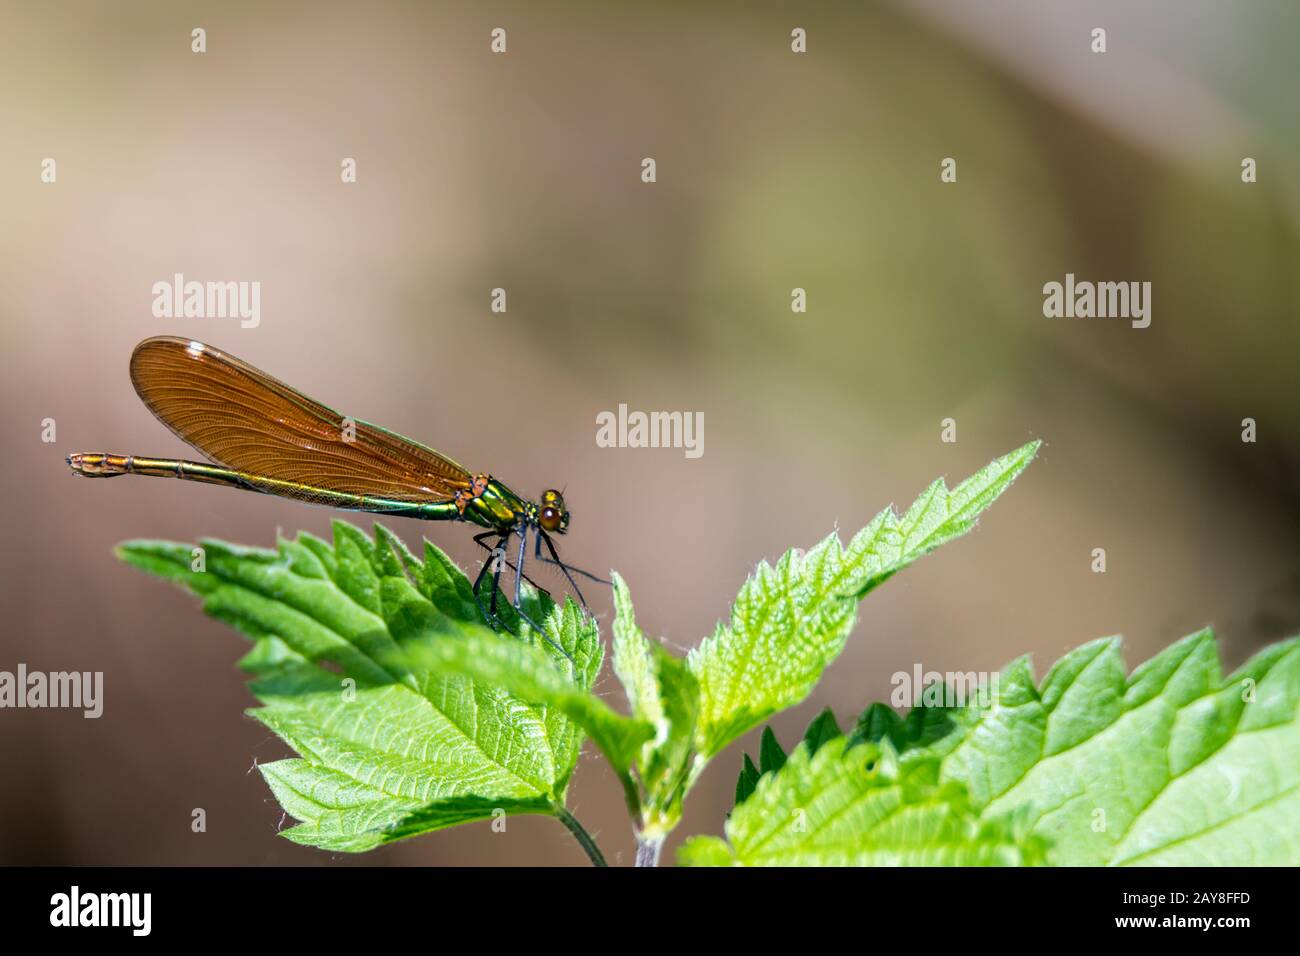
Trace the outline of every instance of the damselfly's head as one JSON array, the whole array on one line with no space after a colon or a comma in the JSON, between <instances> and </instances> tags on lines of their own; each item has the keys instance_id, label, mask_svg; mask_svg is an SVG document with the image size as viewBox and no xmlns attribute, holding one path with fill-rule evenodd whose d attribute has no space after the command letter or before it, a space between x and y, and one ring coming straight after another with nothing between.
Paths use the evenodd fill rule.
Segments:
<instances>
[{"instance_id":1,"label":"damselfly's head","mask_svg":"<svg viewBox=\"0 0 1300 956\"><path fill-rule=\"evenodd\" d=\"M548 489L542 495L539 507L537 521L539 526L546 532L564 534L566 531L571 517L566 509L562 495L558 490Z\"/></svg>"}]
</instances>

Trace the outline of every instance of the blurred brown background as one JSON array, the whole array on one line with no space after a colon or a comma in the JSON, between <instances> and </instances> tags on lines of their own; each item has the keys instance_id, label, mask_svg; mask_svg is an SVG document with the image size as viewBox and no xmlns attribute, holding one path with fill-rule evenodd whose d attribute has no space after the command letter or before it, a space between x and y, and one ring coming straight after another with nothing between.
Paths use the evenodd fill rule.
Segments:
<instances>
[{"instance_id":1,"label":"blurred brown background","mask_svg":"<svg viewBox=\"0 0 1300 956\"><path fill-rule=\"evenodd\" d=\"M532 495L563 484L574 512L567 559L628 578L644 628L683 650L709 632L756 561L840 528L849 535L891 500L903 506L937 474L956 480L1031 437L1047 441L1039 461L972 534L900 575L863 604L857 634L808 702L774 722L787 741L827 704L846 724L903 669L991 670L1028 651L1041 671L1071 645L1122 632L1131 665L1194 628L1215 624L1232 667L1264 643L1300 632L1300 324L1298 114L1300 7L1287 3L927 3L785 4L5 4L0 7L0 323L5 361L1 669L103 670L107 696L101 720L66 711L1 711L0 863L438 864L583 863L582 853L554 820L514 819L504 837L479 824L354 857L331 857L275 837L281 814L252 765L286 750L241 711L252 703L234 666L243 638L201 615L195 600L114 560L111 546L133 536L271 543L276 530L327 532L332 512L180 481L74 481L62 459L72 450L184 456L186 451L138 402L126 375L132 345L153 333L187 334L233 352L340 409L426 441ZM1082 279L1152 281L1153 324L1043 318L1041 286L1069 272ZM261 281L261 327L219 319L154 319L150 286L181 271L191 279ZM618 407L705 412L705 454L596 447L594 415ZM632 840L615 779L587 752L570 803L613 860L630 862ZM720 831L740 758L734 749L710 766L675 837ZM426 534L467 565L475 556L465 529L393 521L409 543ZM489 30L507 28L508 54L489 53ZM958 183L940 184L939 162L957 158ZM357 158L359 183L340 183L340 161ZM508 289L508 313L489 311L491 288ZM808 30L808 54L790 52L791 28ZM1089 52L1094 26L1108 29L1108 53ZM190 53L190 29L206 28L208 53ZM793 287L808 289L808 313L791 314ZM191 808L207 809L208 833L190 832ZM939 442L944 417L958 420L958 443ZM1108 574L1090 572L1094 547L1107 548ZM1258 160L1259 183L1240 182L1245 156ZM1259 443L1240 442L1246 416L1258 419ZM640 182L644 156L658 161L658 183ZM57 184L40 182L43 158L57 160ZM40 442L44 418L57 420L57 442ZM608 593L592 602L607 623Z\"/></svg>"}]
</instances>

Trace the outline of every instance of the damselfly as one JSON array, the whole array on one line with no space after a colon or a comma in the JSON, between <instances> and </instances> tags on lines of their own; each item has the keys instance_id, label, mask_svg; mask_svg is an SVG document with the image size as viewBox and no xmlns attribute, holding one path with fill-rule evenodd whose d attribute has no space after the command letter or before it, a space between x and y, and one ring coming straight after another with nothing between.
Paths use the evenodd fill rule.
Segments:
<instances>
[{"instance_id":1,"label":"damselfly","mask_svg":"<svg viewBox=\"0 0 1300 956\"><path fill-rule=\"evenodd\" d=\"M146 339L135 348L130 363L131 380L142 401L164 425L210 460L202 462L100 453L74 453L66 460L75 473L95 478L131 474L184 479L224 485L342 509L436 521L465 521L486 529L473 540L489 552L473 584L474 597L486 619L495 626L500 623L497 606L503 562L515 571L513 608L533 629L546 637L545 629L526 614L522 601L524 580L536 585L524 572L531 534L534 560L558 567L585 609L587 603L573 577L574 573L606 585L610 582L562 563L551 536L565 533L571 519L560 490L547 489L536 503L522 498L488 473L473 473L431 448L364 421L343 416L254 367L209 345L183 338L163 336ZM487 575L491 574L491 601L485 604L479 593ZM519 537L514 563L504 550L514 535Z\"/></svg>"}]
</instances>

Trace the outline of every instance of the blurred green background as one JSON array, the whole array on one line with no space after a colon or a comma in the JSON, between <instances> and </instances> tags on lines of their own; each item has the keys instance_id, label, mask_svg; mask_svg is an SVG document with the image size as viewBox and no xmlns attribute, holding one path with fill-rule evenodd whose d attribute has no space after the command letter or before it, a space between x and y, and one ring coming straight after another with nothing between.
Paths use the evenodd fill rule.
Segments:
<instances>
[{"instance_id":1,"label":"blurred green background","mask_svg":"<svg viewBox=\"0 0 1300 956\"><path fill-rule=\"evenodd\" d=\"M888 691L896 670L992 670L1028 651L1041 673L1063 650L1100 635L1123 633L1131 666L1183 634L1213 623L1232 667L1262 644L1300 632L1300 177L1299 6L1286 2L924 3L322 4L0 4L0 325L5 361L1 668L105 671L105 716L94 722L68 711L0 711L0 863L581 864L582 853L554 820L518 818L501 835L480 824L344 859L276 839L281 814L251 763L283 757L285 748L241 712L252 703L234 666L243 639L200 614L196 601L113 560L111 546L134 536L272 543L276 530L326 532L331 512L179 481L74 481L62 460L69 451L186 455L133 395L126 360L138 339L170 332L212 342L344 411L428 442L528 495L562 485L575 516L563 552L576 565L625 575L645 630L684 650L710 631L757 560L864 524L888 502L905 505L938 474L955 481L1033 437L1047 441L1039 460L973 534L898 576L864 603L856 635L808 702L774 721L785 740L825 705L844 722ZM260 280L262 323L152 317L150 285L178 271L195 280ZM1091 280L1152 282L1152 324L1043 318L1043 284L1070 273ZM597 448L595 415L619 407L704 412L705 451ZM633 843L615 780L589 751L579 768L571 805L612 859L629 863ZM716 760L691 798L677 836L720 831L740 760L736 749ZM426 534L467 566L475 557L465 529L392 521L408 543ZM507 28L508 54L489 53L489 30ZM357 158L359 182L340 183L342 158ZM1257 159L1259 182L1241 183L1242 157ZM190 53L192 28L206 28L208 53ZM957 159L958 182L939 182L942 158ZM1241 443L1242 418L1258 420L1258 443ZM508 290L508 312L489 311L492 288ZM808 53L790 52L792 28L807 30ZM657 183L641 183L641 158L656 158ZM808 312L790 312L793 287L807 289ZM43 158L57 160L57 184L39 181ZM207 810L208 832L190 832L192 808ZM1108 53L1089 51L1096 26L1107 29ZM1095 547L1107 549L1108 573L1090 571ZM57 442L40 442L42 419L56 419ZM957 420L958 442L939 441L946 417ZM592 601L607 625L608 592Z\"/></svg>"}]
</instances>

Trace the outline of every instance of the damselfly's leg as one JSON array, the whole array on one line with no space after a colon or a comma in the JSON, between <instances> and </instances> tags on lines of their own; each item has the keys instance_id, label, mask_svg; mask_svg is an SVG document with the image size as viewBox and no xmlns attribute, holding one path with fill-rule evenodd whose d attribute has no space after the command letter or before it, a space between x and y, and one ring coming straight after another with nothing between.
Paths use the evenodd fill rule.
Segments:
<instances>
[{"instance_id":1,"label":"damselfly's leg","mask_svg":"<svg viewBox=\"0 0 1300 956\"><path fill-rule=\"evenodd\" d=\"M526 554L527 532L527 525L521 522L518 529L520 540L515 571L516 575L514 598L514 606L517 610L521 610L522 606L521 602L523 567Z\"/></svg>"},{"instance_id":2,"label":"damselfly's leg","mask_svg":"<svg viewBox=\"0 0 1300 956\"><path fill-rule=\"evenodd\" d=\"M481 539L497 534L494 530L477 536L473 540L486 550L495 555L499 548L490 546ZM524 580L549 598L552 596L549 590L541 585L525 573ZM504 562L506 566L512 570L517 570L516 564L510 561L502 554L500 560Z\"/></svg>"},{"instance_id":3,"label":"damselfly's leg","mask_svg":"<svg viewBox=\"0 0 1300 956\"><path fill-rule=\"evenodd\" d=\"M574 667L576 672L577 663L565 648L550 636L546 629L534 622L524 609L522 603L522 582L525 577L523 569L527 554L526 549L528 526L525 522L521 522L517 529L520 539L516 567L515 595L513 606L519 617L538 633L553 647L566 657Z\"/></svg>"},{"instance_id":4,"label":"damselfly's leg","mask_svg":"<svg viewBox=\"0 0 1300 956\"><path fill-rule=\"evenodd\" d=\"M484 562L472 586L472 590L476 603L484 617L495 630L501 622L496 612L496 600L499 589L500 563L497 559L496 552L503 547L511 532L502 533L490 530L474 537L474 541L490 551L489 556ZM490 609L484 606L480 593L482 582L490 567L493 571L493 591ZM484 539L496 535L498 539L495 546L489 548Z\"/></svg>"},{"instance_id":5,"label":"damselfly's leg","mask_svg":"<svg viewBox=\"0 0 1300 956\"><path fill-rule=\"evenodd\" d=\"M480 569L473 584L474 597L481 613L494 629L503 624L495 607L500 590L501 563L505 564L516 571L516 592L513 607L520 618L577 667L576 661L562 646L551 637L546 630L531 618L522 606L521 578L543 590L522 572L522 560L512 565L503 555L498 556L514 531L501 533L490 530L474 537L474 542L490 552ZM481 586L490 568L492 572L492 597L489 606L485 607L480 594ZM521 558L525 553L526 541L525 532L521 530ZM486 539L494 536L498 537L494 544L489 545Z\"/></svg>"},{"instance_id":6,"label":"damselfly's leg","mask_svg":"<svg viewBox=\"0 0 1300 956\"><path fill-rule=\"evenodd\" d=\"M606 585L612 585L611 581L600 577L591 572L569 565L558 559L558 555L549 536L543 533L535 544L535 557L542 563L559 566L584 577L594 582ZM546 558L541 555L541 539L545 539L554 560Z\"/></svg>"},{"instance_id":7,"label":"damselfly's leg","mask_svg":"<svg viewBox=\"0 0 1300 956\"><path fill-rule=\"evenodd\" d=\"M575 567L570 567L560 560L557 552L549 536L539 530L536 535L535 546L535 558L541 563L554 565L560 568L585 609L590 610L580 589L569 572L574 572L602 584L608 585L612 583L591 573ZM548 559L542 556L541 547L543 539L553 559Z\"/></svg>"},{"instance_id":8,"label":"damselfly's leg","mask_svg":"<svg viewBox=\"0 0 1300 956\"><path fill-rule=\"evenodd\" d=\"M499 541L490 560L492 567L492 594L490 604L490 612L493 618L499 620L497 612L497 604L500 593L500 580L502 572L501 561L497 559L495 552L499 549L503 549L509 538L508 532Z\"/></svg>"}]
</instances>

